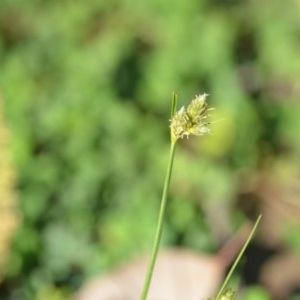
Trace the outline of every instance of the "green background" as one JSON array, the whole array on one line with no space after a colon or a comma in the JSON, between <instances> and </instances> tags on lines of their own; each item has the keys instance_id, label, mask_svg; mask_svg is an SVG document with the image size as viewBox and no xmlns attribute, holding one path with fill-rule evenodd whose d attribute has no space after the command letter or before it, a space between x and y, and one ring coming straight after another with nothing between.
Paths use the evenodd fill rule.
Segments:
<instances>
[{"instance_id":1,"label":"green background","mask_svg":"<svg viewBox=\"0 0 300 300\"><path fill-rule=\"evenodd\" d=\"M102 273L126 259L150 250L152 242L169 150L169 122L171 95L174 90L178 95L180 105L187 105L195 94L208 93L208 105L216 108L213 119L225 119L211 126L212 135L180 141L176 152L163 245L182 246L210 253L216 252L223 239L237 230L242 223L269 209L262 205L268 196L274 189L290 200L290 183L299 178L300 155L300 85L300 1L169 0L137 1L80 0L76 1L0 0L0 87L4 101L6 121L12 135L12 151L18 176L18 192L22 221L16 234L1 291L4 299L67 299L89 276ZM300 247L299 227L293 223L289 228L289 234L277 235L272 247L298 251ZM300 217L298 196L296 208ZM221 219L228 227L218 223ZM261 233L262 240L269 238ZM272 220L272 214L264 220Z\"/></svg>"}]
</instances>

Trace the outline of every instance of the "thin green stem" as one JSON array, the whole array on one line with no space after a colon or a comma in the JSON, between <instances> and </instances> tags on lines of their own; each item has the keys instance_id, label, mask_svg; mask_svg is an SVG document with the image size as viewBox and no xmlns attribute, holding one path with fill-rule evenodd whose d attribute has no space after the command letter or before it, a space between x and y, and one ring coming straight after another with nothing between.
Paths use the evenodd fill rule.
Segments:
<instances>
[{"instance_id":1,"label":"thin green stem","mask_svg":"<svg viewBox=\"0 0 300 300\"><path fill-rule=\"evenodd\" d=\"M252 238L261 219L261 215L259 215L255 223L253 228L248 237L239 254L235 260L234 263L226 277L215 299L215 300L219 300L230 279L232 275L240 260L249 244Z\"/></svg>"},{"instance_id":2,"label":"thin green stem","mask_svg":"<svg viewBox=\"0 0 300 300\"><path fill-rule=\"evenodd\" d=\"M177 96L174 91L172 95L171 110L171 118L173 117L176 112L177 108Z\"/></svg>"},{"instance_id":3,"label":"thin green stem","mask_svg":"<svg viewBox=\"0 0 300 300\"><path fill-rule=\"evenodd\" d=\"M151 257L147 272L141 297L140 300L146 300L148 293L153 273L160 243L161 239L163 226L165 215L167 203L167 196L169 188L174 158L175 151L176 141L175 142L171 142L170 153L166 176L162 196L160 210L159 214L157 228L153 248Z\"/></svg>"}]
</instances>

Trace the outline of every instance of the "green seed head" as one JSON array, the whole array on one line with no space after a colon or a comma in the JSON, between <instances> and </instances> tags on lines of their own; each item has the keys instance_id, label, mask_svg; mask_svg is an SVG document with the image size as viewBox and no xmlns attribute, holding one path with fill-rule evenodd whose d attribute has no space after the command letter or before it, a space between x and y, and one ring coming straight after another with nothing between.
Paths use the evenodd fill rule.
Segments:
<instances>
[{"instance_id":1,"label":"green seed head","mask_svg":"<svg viewBox=\"0 0 300 300\"><path fill-rule=\"evenodd\" d=\"M171 124L170 124L172 140L174 142L181 138L188 137L191 135L200 136L204 135L210 132L208 125L211 124L206 120L210 116L209 113L212 109L207 107L206 98L209 95L205 94L201 94L203 95L196 96L186 108L183 106L179 111L175 113L171 120Z\"/></svg>"},{"instance_id":2,"label":"green seed head","mask_svg":"<svg viewBox=\"0 0 300 300\"><path fill-rule=\"evenodd\" d=\"M221 295L220 300L235 300L236 298L236 294L232 289L228 289Z\"/></svg>"}]
</instances>

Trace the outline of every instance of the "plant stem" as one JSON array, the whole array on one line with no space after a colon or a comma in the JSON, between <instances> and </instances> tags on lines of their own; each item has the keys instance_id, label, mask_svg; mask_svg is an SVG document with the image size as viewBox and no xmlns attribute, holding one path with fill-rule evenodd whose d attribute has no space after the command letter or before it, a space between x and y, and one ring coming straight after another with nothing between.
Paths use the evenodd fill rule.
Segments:
<instances>
[{"instance_id":1,"label":"plant stem","mask_svg":"<svg viewBox=\"0 0 300 300\"><path fill-rule=\"evenodd\" d=\"M167 196L169 188L171 176L175 150L176 141L171 143L169 159L166 176L163 189L162 197L156 232L152 253L145 280L143 289L142 294L140 300L146 300L148 293L153 273L155 264L157 257L160 241L161 239L163 226L165 215L167 203Z\"/></svg>"},{"instance_id":2,"label":"plant stem","mask_svg":"<svg viewBox=\"0 0 300 300\"><path fill-rule=\"evenodd\" d=\"M218 300L219 300L221 296L231 277L241 258L245 251L253 236L260 221L261 217L261 215L259 215L248 237L239 254L235 260L234 263L226 277L215 299Z\"/></svg>"}]
</instances>

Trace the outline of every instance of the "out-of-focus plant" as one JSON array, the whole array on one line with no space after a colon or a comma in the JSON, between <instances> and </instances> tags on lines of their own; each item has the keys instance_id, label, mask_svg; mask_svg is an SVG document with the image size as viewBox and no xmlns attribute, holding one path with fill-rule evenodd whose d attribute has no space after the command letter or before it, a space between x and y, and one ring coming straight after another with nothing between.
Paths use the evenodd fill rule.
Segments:
<instances>
[{"instance_id":1,"label":"out-of-focus plant","mask_svg":"<svg viewBox=\"0 0 300 300\"><path fill-rule=\"evenodd\" d=\"M16 189L16 173L12 163L9 142L10 136L9 131L4 121L3 108L4 104L0 94L0 282L4 276L3 272L10 252L11 241L16 228L19 222L19 214L17 202Z\"/></svg>"}]
</instances>

